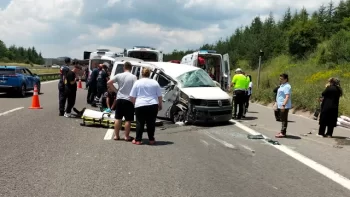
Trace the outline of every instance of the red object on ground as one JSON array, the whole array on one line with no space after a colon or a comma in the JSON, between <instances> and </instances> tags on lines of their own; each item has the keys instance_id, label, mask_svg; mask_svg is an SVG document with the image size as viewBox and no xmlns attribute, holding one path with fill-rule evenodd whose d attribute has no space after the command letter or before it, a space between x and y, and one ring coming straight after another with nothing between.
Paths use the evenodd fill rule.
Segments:
<instances>
[{"instance_id":1,"label":"red object on ground","mask_svg":"<svg viewBox=\"0 0 350 197\"><path fill-rule=\"evenodd\" d=\"M80 89L82 89L82 83L81 78L79 78L78 87Z\"/></svg>"},{"instance_id":2,"label":"red object on ground","mask_svg":"<svg viewBox=\"0 0 350 197\"><path fill-rule=\"evenodd\" d=\"M42 109L42 107L40 105L38 93L37 85L35 85L34 88L32 100L32 104L30 108L29 106L29 109Z\"/></svg>"}]
</instances>

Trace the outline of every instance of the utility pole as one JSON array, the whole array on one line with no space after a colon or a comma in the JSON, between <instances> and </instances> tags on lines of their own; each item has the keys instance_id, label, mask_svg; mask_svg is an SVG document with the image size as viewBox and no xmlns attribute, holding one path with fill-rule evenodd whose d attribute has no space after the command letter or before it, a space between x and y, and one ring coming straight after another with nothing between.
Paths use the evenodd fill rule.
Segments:
<instances>
[{"instance_id":1,"label":"utility pole","mask_svg":"<svg viewBox=\"0 0 350 197\"><path fill-rule=\"evenodd\" d=\"M258 73L257 86L259 90L260 81L260 77L261 65L262 56L264 55L264 53L261 49L259 55L259 60Z\"/></svg>"}]
</instances>

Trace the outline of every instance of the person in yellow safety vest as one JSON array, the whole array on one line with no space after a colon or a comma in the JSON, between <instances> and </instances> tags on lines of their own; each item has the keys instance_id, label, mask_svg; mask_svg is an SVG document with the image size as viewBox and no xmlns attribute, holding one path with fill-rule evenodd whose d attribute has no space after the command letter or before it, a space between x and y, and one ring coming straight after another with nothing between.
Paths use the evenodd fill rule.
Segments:
<instances>
[{"instance_id":1,"label":"person in yellow safety vest","mask_svg":"<svg viewBox=\"0 0 350 197\"><path fill-rule=\"evenodd\" d=\"M233 99L233 108L234 106L233 115L233 119L240 119L243 117L244 113L244 104L246 96L246 92L247 92L250 80L248 81L246 76L243 73L242 69L238 68L235 72L236 73L233 77L231 82L231 86L233 91L234 96ZM238 115L237 112L237 107L239 107L238 111Z\"/></svg>"},{"instance_id":2,"label":"person in yellow safety vest","mask_svg":"<svg viewBox=\"0 0 350 197\"><path fill-rule=\"evenodd\" d=\"M245 118L248 108L247 106L249 106L249 95L248 95L250 90L250 86L249 85L251 81L250 77L244 72L243 71L243 75L247 76L246 77L246 84L247 82L246 86L245 97L243 107L244 109L243 116L241 117Z\"/></svg>"}]
</instances>

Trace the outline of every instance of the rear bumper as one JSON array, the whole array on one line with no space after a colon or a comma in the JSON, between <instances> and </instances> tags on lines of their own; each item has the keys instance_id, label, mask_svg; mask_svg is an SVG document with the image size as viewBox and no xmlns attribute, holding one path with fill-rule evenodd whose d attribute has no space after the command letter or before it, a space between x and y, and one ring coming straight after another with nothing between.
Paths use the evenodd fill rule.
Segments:
<instances>
[{"instance_id":1,"label":"rear bumper","mask_svg":"<svg viewBox=\"0 0 350 197\"><path fill-rule=\"evenodd\" d=\"M196 123L209 123L226 122L232 119L232 105L228 106L220 107L211 107L197 106L193 106L192 112L193 116L193 121Z\"/></svg>"},{"instance_id":2,"label":"rear bumper","mask_svg":"<svg viewBox=\"0 0 350 197\"><path fill-rule=\"evenodd\" d=\"M19 87L13 86L4 85L0 85L0 92L7 92L16 91L20 89Z\"/></svg>"}]
</instances>

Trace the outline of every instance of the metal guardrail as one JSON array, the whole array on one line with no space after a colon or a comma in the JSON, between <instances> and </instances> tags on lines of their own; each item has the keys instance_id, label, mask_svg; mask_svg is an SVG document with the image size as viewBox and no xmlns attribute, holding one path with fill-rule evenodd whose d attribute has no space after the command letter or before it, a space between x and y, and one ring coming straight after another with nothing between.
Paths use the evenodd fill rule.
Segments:
<instances>
[{"instance_id":1,"label":"metal guardrail","mask_svg":"<svg viewBox=\"0 0 350 197\"><path fill-rule=\"evenodd\" d=\"M60 78L60 73L52 73L48 74L37 74L39 75L36 75L40 77L40 81L44 81L55 80ZM80 79L83 81L85 81L85 77L84 76L80 76Z\"/></svg>"},{"instance_id":2,"label":"metal guardrail","mask_svg":"<svg viewBox=\"0 0 350 197\"><path fill-rule=\"evenodd\" d=\"M47 81L52 80L59 79L60 75L60 73L52 73L48 74L38 74L39 78L40 76L40 81Z\"/></svg>"}]
</instances>

